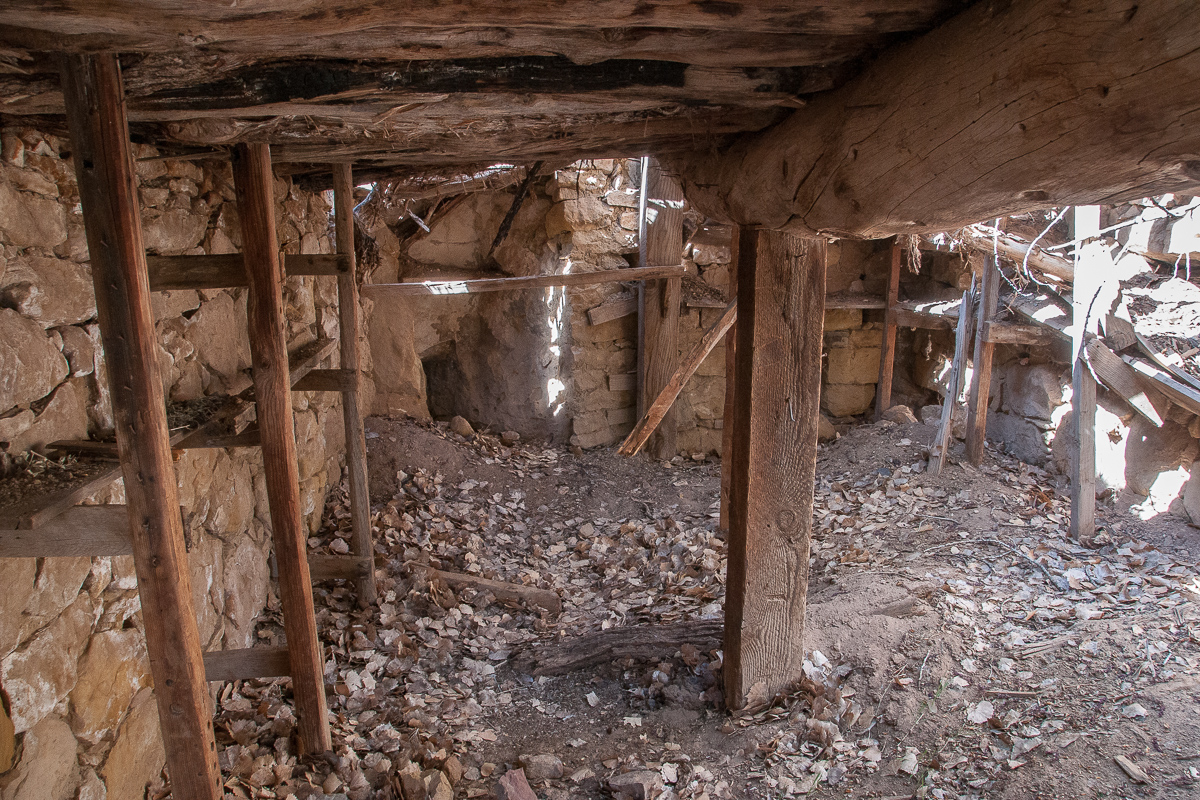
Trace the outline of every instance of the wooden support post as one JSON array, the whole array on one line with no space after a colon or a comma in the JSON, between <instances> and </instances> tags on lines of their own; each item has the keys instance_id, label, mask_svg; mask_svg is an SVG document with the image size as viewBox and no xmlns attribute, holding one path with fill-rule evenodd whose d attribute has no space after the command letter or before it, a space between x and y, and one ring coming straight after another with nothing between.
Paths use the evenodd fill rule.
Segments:
<instances>
[{"instance_id":1,"label":"wooden support post","mask_svg":"<svg viewBox=\"0 0 1200 800\"><path fill-rule=\"evenodd\" d=\"M360 306L355 264L352 169L349 164L333 165L333 179L337 252L350 259L350 272L338 276L340 340L340 367L354 371L354 387L342 393L352 530L351 551L354 555L373 560L374 554L372 541L365 434L359 400L360 357L359 352L360 324ZM374 569L357 582L359 606L365 607L377 601Z\"/></svg>"},{"instance_id":2,"label":"wooden support post","mask_svg":"<svg viewBox=\"0 0 1200 800\"><path fill-rule=\"evenodd\" d=\"M729 551L725 622L725 692L731 708L763 705L802 678L803 642L819 412L827 243L820 239L803 239L779 232L742 229L738 249L737 402L732 422L734 426L731 464Z\"/></svg>"},{"instance_id":3,"label":"wooden support post","mask_svg":"<svg viewBox=\"0 0 1200 800\"><path fill-rule=\"evenodd\" d=\"M645 376L641 406L643 414L663 390L678 367L678 323L682 284L680 276L646 284L644 308L645 340ZM655 159L650 159L646 195L648 221L644 252L647 266L673 266L681 263L682 253L683 192L678 182L662 171ZM675 412L669 408L647 445L648 452L656 459L669 460L677 454Z\"/></svg>"},{"instance_id":4,"label":"wooden support post","mask_svg":"<svg viewBox=\"0 0 1200 800\"><path fill-rule=\"evenodd\" d=\"M732 453L733 419L735 406L735 389L737 325L736 321L727 333L725 339L726 356L725 365L726 372L725 393L722 418L722 430L720 506L719 528L723 531L729 531L729 511ZM731 301L736 301L737 294L740 229L736 225L732 227L732 234L730 243L731 257L728 269L729 295Z\"/></svg>"},{"instance_id":5,"label":"wooden support post","mask_svg":"<svg viewBox=\"0 0 1200 800\"><path fill-rule=\"evenodd\" d=\"M932 475L939 475L947 458L952 434L954 408L957 404L962 387L965 368L967 345L972 328L971 324L975 297L974 287L963 294L956 334L955 351L951 369L939 427L930 450L928 470Z\"/></svg>"},{"instance_id":6,"label":"wooden support post","mask_svg":"<svg viewBox=\"0 0 1200 800\"><path fill-rule=\"evenodd\" d=\"M875 419L879 420L891 406L891 400L897 331L896 305L898 301L900 272L903 250L900 237L893 237L891 249L891 261L887 289L879 375L875 407Z\"/></svg>"},{"instance_id":7,"label":"wooden support post","mask_svg":"<svg viewBox=\"0 0 1200 800\"><path fill-rule=\"evenodd\" d=\"M1099 291L1103 271L1097 261L1108 256L1094 251L1099 244L1081 244L1077 249L1073 291L1072 338L1072 392L1073 426L1077 447L1076 457L1071 464L1072 470L1071 479L1072 495L1070 537L1077 541L1091 538L1095 528L1095 492L1096 484L1095 459L1096 382L1086 361L1085 349L1088 333L1093 332L1101 310L1093 306ZM1080 206L1075 208L1074 238L1081 240L1098 235L1100 228L1100 210L1098 206Z\"/></svg>"},{"instance_id":8,"label":"wooden support post","mask_svg":"<svg viewBox=\"0 0 1200 800\"><path fill-rule=\"evenodd\" d=\"M183 800L219 800L223 795L215 747L211 702L207 686L179 510L178 491L170 447L142 234L137 183L129 142L123 85L117 58L112 54L67 56L63 66L63 88L112 399L113 413L125 488L142 615L163 740L174 796Z\"/></svg>"},{"instance_id":9,"label":"wooden support post","mask_svg":"<svg viewBox=\"0 0 1200 800\"><path fill-rule=\"evenodd\" d=\"M233 170L249 286L248 323L257 411L275 549L279 572L279 588L302 746L308 753L320 753L332 748L324 688L322 655L315 622L310 576L306 556L306 536L301 515L298 471L282 298L282 273L275 226L273 184L269 147L265 144L239 144L233 152Z\"/></svg>"},{"instance_id":10,"label":"wooden support post","mask_svg":"<svg viewBox=\"0 0 1200 800\"><path fill-rule=\"evenodd\" d=\"M996 313L998 306L1000 275L998 263L993 255L986 255L984 264L980 294L981 299L975 322L975 340L972 363L973 367L969 397L966 446L968 460L974 465L979 466L983 460L993 356L995 345L984 336L989 323Z\"/></svg>"}]
</instances>

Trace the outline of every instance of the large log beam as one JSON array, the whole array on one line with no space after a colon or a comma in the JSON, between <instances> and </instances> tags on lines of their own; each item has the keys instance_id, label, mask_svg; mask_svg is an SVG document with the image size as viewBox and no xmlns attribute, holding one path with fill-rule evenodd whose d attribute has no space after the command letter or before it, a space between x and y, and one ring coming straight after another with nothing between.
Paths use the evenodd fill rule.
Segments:
<instances>
[{"instance_id":1,"label":"large log beam","mask_svg":"<svg viewBox=\"0 0 1200 800\"><path fill-rule=\"evenodd\" d=\"M711 216L796 233L873 238L950 229L988 218L1058 205L1109 203L1166 192L1196 190L1200 175L1200 4L1163 0L1096 0L1086 3L1015 0L1011 3L979 3L931 32L892 49L850 83L815 100L766 133L749 136L724 153L704 153L676 161L689 200Z\"/></svg>"}]
</instances>

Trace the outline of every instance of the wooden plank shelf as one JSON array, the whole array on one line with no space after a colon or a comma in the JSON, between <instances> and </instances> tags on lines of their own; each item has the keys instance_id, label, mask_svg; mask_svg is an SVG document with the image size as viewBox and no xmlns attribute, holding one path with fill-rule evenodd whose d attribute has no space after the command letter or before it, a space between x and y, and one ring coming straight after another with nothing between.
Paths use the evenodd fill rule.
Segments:
<instances>
[{"instance_id":1,"label":"wooden plank shelf","mask_svg":"<svg viewBox=\"0 0 1200 800\"><path fill-rule=\"evenodd\" d=\"M205 652L203 656L204 668L207 681L212 682L287 677L291 675L290 656L286 647L256 647L252 648Z\"/></svg>"},{"instance_id":2,"label":"wooden plank shelf","mask_svg":"<svg viewBox=\"0 0 1200 800\"><path fill-rule=\"evenodd\" d=\"M308 374L292 385L292 391L316 391L345 392L355 389L357 385L357 375L354 369L313 369Z\"/></svg>"},{"instance_id":3,"label":"wooden plank shelf","mask_svg":"<svg viewBox=\"0 0 1200 800\"><path fill-rule=\"evenodd\" d=\"M122 477L122 471L119 463L106 463L100 470L82 482L55 492L32 497L21 503L12 505L0 510L0 530L27 530L40 527L90 496L103 489Z\"/></svg>"},{"instance_id":4,"label":"wooden plank shelf","mask_svg":"<svg viewBox=\"0 0 1200 800\"><path fill-rule=\"evenodd\" d=\"M146 256L151 291L212 289L243 287L248 285L243 254L239 253L212 255ZM290 254L283 257L285 273L289 276L337 275L350 272L352 261L342 254Z\"/></svg>"},{"instance_id":5,"label":"wooden plank shelf","mask_svg":"<svg viewBox=\"0 0 1200 800\"><path fill-rule=\"evenodd\" d=\"M0 530L0 558L91 557L124 556L133 554L127 510L125 505L99 505L77 506L69 508L33 529Z\"/></svg>"}]
</instances>

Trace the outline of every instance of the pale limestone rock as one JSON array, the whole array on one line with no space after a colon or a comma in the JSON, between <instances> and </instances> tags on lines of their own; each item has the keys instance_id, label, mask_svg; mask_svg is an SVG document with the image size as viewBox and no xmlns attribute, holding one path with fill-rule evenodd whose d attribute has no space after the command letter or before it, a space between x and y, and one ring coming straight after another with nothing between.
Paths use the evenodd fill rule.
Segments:
<instances>
[{"instance_id":1,"label":"pale limestone rock","mask_svg":"<svg viewBox=\"0 0 1200 800\"><path fill-rule=\"evenodd\" d=\"M222 542L217 537L205 534L202 529L193 527L192 546L187 556L191 589L201 643L205 645L213 643L222 626L223 619L224 591L216 582L223 576Z\"/></svg>"},{"instance_id":2,"label":"pale limestone rock","mask_svg":"<svg viewBox=\"0 0 1200 800\"><path fill-rule=\"evenodd\" d=\"M0 445L6 447L9 453L20 453L19 448L13 446L13 442L33 425L35 418L34 412L24 409L4 418L0 418Z\"/></svg>"},{"instance_id":3,"label":"pale limestone rock","mask_svg":"<svg viewBox=\"0 0 1200 800\"><path fill-rule=\"evenodd\" d=\"M47 625L66 610L77 598L85 581L92 570L91 559L86 557L58 557L44 560L38 573L33 593L22 611L22 621L20 638L22 642L39 629Z\"/></svg>"},{"instance_id":4,"label":"pale limestone rock","mask_svg":"<svg viewBox=\"0 0 1200 800\"><path fill-rule=\"evenodd\" d=\"M824 331L847 330L859 328L863 325L863 311L859 309L827 309L824 318Z\"/></svg>"},{"instance_id":5,"label":"pale limestone rock","mask_svg":"<svg viewBox=\"0 0 1200 800\"><path fill-rule=\"evenodd\" d=\"M319 472L323 467L326 456L323 430L317 419L316 413L310 410L294 413L294 428L297 448L298 476L303 480Z\"/></svg>"},{"instance_id":6,"label":"pale limestone rock","mask_svg":"<svg viewBox=\"0 0 1200 800\"><path fill-rule=\"evenodd\" d=\"M67 360L47 335L40 324L9 308L0 308L0 410L43 398L58 384L67 377L69 370Z\"/></svg>"},{"instance_id":7,"label":"pale limestone rock","mask_svg":"<svg viewBox=\"0 0 1200 800\"><path fill-rule=\"evenodd\" d=\"M479 193L473 195L434 222L429 233L418 239L408 249L408 255L413 259L424 264L455 269L475 269L482 265L500 224L512 201L511 195L500 193Z\"/></svg>"},{"instance_id":8,"label":"pale limestone rock","mask_svg":"<svg viewBox=\"0 0 1200 800\"><path fill-rule=\"evenodd\" d=\"M0 239L17 247L34 247L50 250L67 240L67 232L64 207L58 200L22 191L5 180L0 185Z\"/></svg>"},{"instance_id":9,"label":"pale limestone rock","mask_svg":"<svg viewBox=\"0 0 1200 800\"><path fill-rule=\"evenodd\" d=\"M224 590L225 642L227 648L245 648L253 644L255 619L266 603L269 581L269 572L266 552L248 536L239 537L236 547L227 543L224 548Z\"/></svg>"},{"instance_id":10,"label":"pale limestone rock","mask_svg":"<svg viewBox=\"0 0 1200 800\"><path fill-rule=\"evenodd\" d=\"M62 338L62 353L67 358L71 377L82 377L93 373L95 368L96 348L96 343L85 327L70 325L55 329Z\"/></svg>"},{"instance_id":11,"label":"pale limestone rock","mask_svg":"<svg viewBox=\"0 0 1200 800\"><path fill-rule=\"evenodd\" d=\"M85 645L94 620L93 613L94 604L88 594L83 594L59 617L20 648L0 661L0 677L12 702L12 718L18 732L29 730L46 717L74 686L77 678L77 660Z\"/></svg>"},{"instance_id":12,"label":"pale limestone rock","mask_svg":"<svg viewBox=\"0 0 1200 800\"><path fill-rule=\"evenodd\" d=\"M146 786L159 775L166 760L160 733L157 706L152 689L142 688L135 697L128 713L118 732L116 741L101 771L107 790L107 800L143 800Z\"/></svg>"},{"instance_id":13,"label":"pale limestone rock","mask_svg":"<svg viewBox=\"0 0 1200 800\"><path fill-rule=\"evenodd\" d=\"M35 580L37 576L37 561L33 559L0 559L0 586L4 587L0 592L0 658L7 656L20 643L23 624L22 613L35 592Z\"/></svg>"},{"instance_id":14,"label":"pale limestone rock","mask_svg":"<svg viewBox=\"0 0 1200 800\"><path fill-rule=\"evenodd\" d=\"M882 419L899 424L904 424L917 423L918 421L911 408L905 405L896 405L885 410L881 416Z\"/></svg>"},{"instance_id":15,"label":"pale limestone rock","mask_svg":"<svg viewBox=\"0 0 1200 800\"><path fill-rule=\"evenodd\" d=\"M188 323L184 335L194 348L196 356L207 366L228 382L241 370L250 366L250 358L245 299L235 300L228 292L220 292L202 304Z\"/></svg>"},{"instance_id":16,"label":"pale limestone rock","mask_svg":"<svg viewBox=\"0 0 1200 800\"><path fill-rule=\"evenodd\" d=\"M39 322L45 327L76 324L92 319L96 314L95 298L89 266L69 260L43 257L26 257L10 262L0 281L0 302Z\"/></svg>"},{"instance_id":17,"label":"pale limestone rock","mask_svg":"<svg viewBox=\"0 0 1200 800\"><path fill-rule=\"evenodd\" d=\"M168 290L170 291L152 292L151 297L151 307L156 321L175 319L185 312L193 310L200 306L200 300L199 293L195 290Z\"/></svg>"},{"instance_id":18,"label":"pale limestone rock","mask_svg":"<svg viewBox=\"0 0 1200 800\"><path fill-rule=\"evenodd\" d=\"M89 744L95 745L107 734L115 730L135 693L150 682L149 665L143 633L136 629L130 628L97 633L92 637L86 651L80 661L78 681L69 695L72 727L78 737Z\"/></svg>"},{"instance_id":19,"label":"pale limestone rock","mask_svg":"<svg viewBox=\"0 0 1200 800\"><path fill-rule=\"evenodd\" d=\"M615 776L609 779L609 787L615 795L626 800L653 800L663 792L664 784L660 773L652 770L638 770Z\"/></svg>"},{"instance_id":20,"label":"pale limestone rock","mask_svg":"<svg viewBox=\"0 0 1200 800\"><path fill-rule=\"evenodd\" d=\"M473 436L475 432L470 423L464 418L460 416L455 416L450 421L450 430L454 433L465 438Z\"/></svg>"},{"instance_id":21,"label":"pale limestone rock","mask_svg":"<svg viewBox=\"0 0 1200 800\"><path fill-rule=\"evenodd\" d=\"M564 771L563 763L558 757L552 754L540 754L538 755L523 755L519 758L519 762L524 769L527 779L533 783L538 783L548 780L556 780L562 778Z\"/></svg>"},{"instance_id":22,"label":"pale limestone rock","mask_svg":"<svg viewBox=\"0 0 1200 800\"><path fill-rule=\"evenodd\" d=\"M143 209L142 218L144 244L147 250L159 254L180 254L199 245L207 231L208 219L206 215L196 214L189 208L184 209L178 208L158 209Z\"/></svg>"},{"instance_id":23,"label":"pale limestone rock","mask_svg":"<svg viewBox=\"0 0 1200 800\"><path fill-rule=\"evenodd\" d=\"M830 384L876 384L878 379L881 349L877 346L868 348L848 347L830 347L828 351L826 378Z\"/></svg>"},{"instance_id":24,"label":"pale limestone rock","mask_svg":"<svg viewBox=\"0 0 1200 800\"><path fill-rule=\"evenodd\" d=\"M11 448L16 451L27 451L41 448L51 442L67 439L83 439L87 437L88 427L88 403L89 393L86 378L74 378L56 388L49 402L29 428L11 441Z\"/></svg>"},{"instance_id":25,"label":"pale limestone rock","mask_svg":"<svg viewBox=\"0 0 1200 800\"><path fill-rule=\"evenodd\" d=\"M85 769L76 796L76 800L106 800L106 788L103 782L93 769Z\"/></svg>"},{"instance_id":26,"label":"pale limestone rock","mask_svg":"<svg viewBox=\"0 0 1200 800\"><path fill-rule=\"evenodd\" d=\"M831 421L824 414L820 414L818 424L818 441L829 441L836 440L838 436L837 432Z\"/></svg>"},{"instance_id":27,"label":"pale limestone rock","mask_svg":"<svg viewBox=\"0 0 1200 800\"><path fill-rule=\"evenodd\" d=\"M822 385L820 402L822 408L832 417L844 417L862 414L870 408L874 400L875 394L875 386L868 384L827 384Z\"/></svg>"},{"instance_id":28,"label":"pale limestone rock","mask_svg":"<svg viewBox=\"0 0 1200 800\"><path fill-rule=\"evenodd\" d=\"M79 769L77 761L77 744L68 725L59 718L47 718L26 733L20 760L12 772L0 777L0 800L67 800L72 797L79 783Z\"/></svg>"}]
</instances>

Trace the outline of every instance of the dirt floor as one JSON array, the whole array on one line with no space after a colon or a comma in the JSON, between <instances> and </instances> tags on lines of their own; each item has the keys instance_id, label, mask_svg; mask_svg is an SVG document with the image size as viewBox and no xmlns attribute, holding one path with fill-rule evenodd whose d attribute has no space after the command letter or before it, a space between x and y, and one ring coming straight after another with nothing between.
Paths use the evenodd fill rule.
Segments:
<instances>
[{"instance_id":1,"label":"dirt floor","mask_svg":"<svg viewBox=\"0 0 1200 800\"><path fill-rule=\"evenodd\" d=\"M1200 532L1169 516L1147 522L1102 506L1097 540L1081 547L1066 540L1069 505L1054 476L991 451L980 471L952 462L939 478L923 472L931 427L885 423L852 427L820 450L804 680L795 694L745 714L723 711L719 641L710 636L721 617L726 546L718 532L719 462L691 459L665 465L600 449L584 453L518 442L510 448L488 433L464 439L437 424L377 418L367 422L381 606L358 612L350 588L332 581L317 590L318 621L326 641L336 752L325 758L295 758L286 682L245 682L225 687L218 724L228 791L243 798L344 792L350 797L484 797L496 792L501 775L522 767L540 798L918 797L953 798L1195 797L1200 776L1200 579ZM585 633L630 642L626 628L655 625L678 634L682 623L697 640L634 647L648 658L602 655L600 664L559 676L528 674L563 653L577 654ZM561 599L561 613L444 581L428 567L554 591ZM345 552L349 525L344 493L333 494L325 529L309 543L316 552ZM277 627L264 625L262 638L278 638Z\"/></svg>"}]
</instances>

